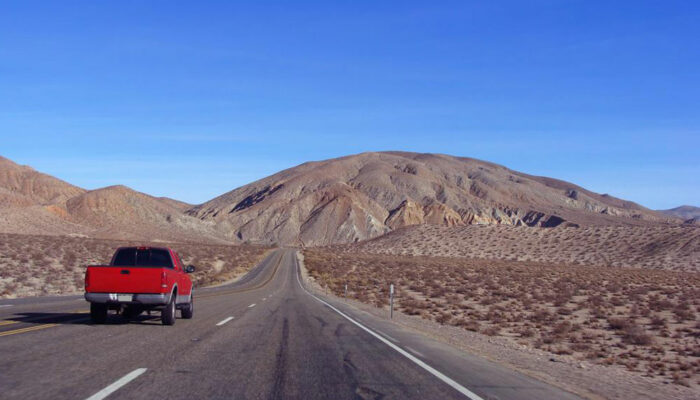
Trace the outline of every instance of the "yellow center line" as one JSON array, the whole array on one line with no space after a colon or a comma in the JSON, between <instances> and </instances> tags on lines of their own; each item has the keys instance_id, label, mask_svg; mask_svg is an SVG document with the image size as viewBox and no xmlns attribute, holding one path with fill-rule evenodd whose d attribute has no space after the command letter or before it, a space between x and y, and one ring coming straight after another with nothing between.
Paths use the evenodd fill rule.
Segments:
<instances>
[{"instance_id":1,"label":"yellow center line","mask_svg":"<svg viewBox=\"0 0 700 400\"><path fill-rule=\"evenodd\" d=\"M43 329L55 326L59 325L57 324L49 323L51 324L42 324L33 326L4 332L0 332L0 337L9 335ZM49 316L41 317L29 319L21 321L15 320L6 320L0 321L0 326L6 326L21 323L33 323L39 321L54 318ZM87 310L76 310L72 313L81 314L86 314L90 312Z\"/></svg>"},{"instance_id":2,"label":"yellow center line","mask_svg":"<svg viewBox=\"0 0 700 400\"><path fill-rule=\"evenodd\" d=\"M30 327L7 331L4 332L0 332L0 337L23 333L27 332L40 330L56 326L59 324L42 324L44 325L39 325Z\"/></svg>"},{"instance_id":3,"label":"yellow center line","mask_svg":"<svg viewBox=\"0 0 700 400\"><path fill-rule=\"evenodd\" d=\"M280 255L272 272L263 282L253 287L241 289L237 289L226 291L209 293L201 296L194 296L197 298L205 298L216 297L225 295L241 293L259 289L265 286L274 278L281 263L282 259L282 255Z\"/></svg>"}]
</instances>

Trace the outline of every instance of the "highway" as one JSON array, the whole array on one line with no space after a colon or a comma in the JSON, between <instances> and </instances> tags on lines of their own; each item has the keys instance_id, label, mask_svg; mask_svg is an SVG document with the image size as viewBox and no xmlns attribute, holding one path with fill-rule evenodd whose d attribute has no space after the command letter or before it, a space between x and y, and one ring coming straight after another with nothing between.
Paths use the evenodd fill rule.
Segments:
<instances>
[{"instance_id":1,"label":"highway","mask_svg":"<svg viewBox=\"0 0 700 400\"><path fill-rule=\"evenodd\" d=\"M106 325L91 325L87 312L89 306L81 296L34 298L0 301L0 399L403 399L580 399L574 395L483 359L460 351L334 300L311 294L303 287L295 250L280 249L274 251L246 275L233 284L195 291L195 317L190 320L178 319L174 326L162 326L157 312L130 322L113 315Z\"/></svg>"}]
</instances>

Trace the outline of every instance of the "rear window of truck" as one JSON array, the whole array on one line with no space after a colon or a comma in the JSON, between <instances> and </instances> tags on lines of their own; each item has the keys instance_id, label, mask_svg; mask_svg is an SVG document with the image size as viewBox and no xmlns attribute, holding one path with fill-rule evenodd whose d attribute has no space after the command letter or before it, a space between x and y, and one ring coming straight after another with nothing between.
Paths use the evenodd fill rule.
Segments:
<instances>
[{"instance_id":1,"label":"rear window of truck","mask_svg":"<svg viewBox=\"0 0 700 400\"><path fill-rule=\"evenodd\" d=\"M173 268L173 264L169 252L164 249L158 249L148 248L144 249L138 248L124 248L118 250L113 259L112 266L125 267L144 267Z\"/></svg>"}]
</instances>

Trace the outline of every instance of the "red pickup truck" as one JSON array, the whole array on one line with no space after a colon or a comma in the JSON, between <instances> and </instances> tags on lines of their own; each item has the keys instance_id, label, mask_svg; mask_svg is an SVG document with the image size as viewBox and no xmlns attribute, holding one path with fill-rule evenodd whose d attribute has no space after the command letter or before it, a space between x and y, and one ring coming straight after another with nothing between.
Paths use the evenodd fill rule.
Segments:
<instances>
[{"instance_id":1,"label":"red pickup truck","mask_svg":"<svg viewBox=\"0 0 700 400\"><path fill-rule=\"evenodd\" d=\"M90 304L90 316L94 323L105 323L109 309L114 310L128 318L134 318L146 311L161 310L161 320L164 325L174 325L176 316L176 309L180 309L182 318L189 319L193 316L194 306L192 281L187 274L195 271L194 266L184 267L177 253L168 248L148 247L124 247L116 250L109 265L92 265L87 267L85 278L85 298Z\"/></svg>"}]
</instances>

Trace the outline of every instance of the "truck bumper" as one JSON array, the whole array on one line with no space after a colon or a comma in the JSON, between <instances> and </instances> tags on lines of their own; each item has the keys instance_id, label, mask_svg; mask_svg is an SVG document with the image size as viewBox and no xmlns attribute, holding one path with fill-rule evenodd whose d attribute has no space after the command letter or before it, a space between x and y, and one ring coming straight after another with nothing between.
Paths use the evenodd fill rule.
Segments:
<instances>
[{"instance_id":1,"label":"truck bumper","mask_svg":"<svg viewBox=\"0 0 700 400\"><path fill-rule=\"evenodd\" d=\"M93 303L112 304L133 304L156 305L167 305L170 301L170 293L156 294L132 294L132 301L120 301L115 294L107 293L85 293L85 299L89 302Z\"/></svg>"}]
</instances>

